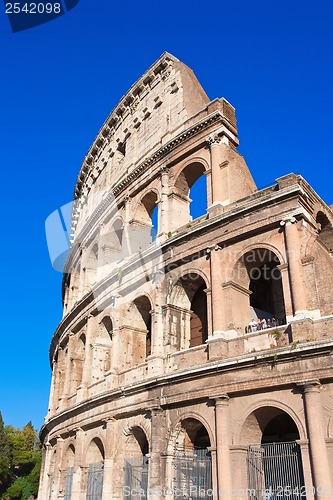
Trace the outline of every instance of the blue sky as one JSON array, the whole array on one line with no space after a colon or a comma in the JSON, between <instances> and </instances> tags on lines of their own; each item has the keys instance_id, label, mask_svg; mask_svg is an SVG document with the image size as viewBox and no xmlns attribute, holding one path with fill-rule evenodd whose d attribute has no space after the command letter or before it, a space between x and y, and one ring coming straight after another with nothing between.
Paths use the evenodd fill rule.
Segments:
<instances>
[{"instance_id":1,"label":"blue sky","mask_svg":"<svg viewBox=\"0 0 333 500\"><path fill-rule=\"evenodd\" d=\"M211 99L224 96L236 107L241 145L239 149L244 156L259 187L270 184L278 177L291 171L301 173L329 205L333 203L332 181L333 87L333 3L329 0L256 0L204 1L172 0L162 3L150 0L119 2L111 0L80 0L79 4L67 14L51 22L27 31L12 34L1 3L0 10L0 88L2 204L2 300L0 360L0 406L6 425L23 426L29 419L39 429L47 410L50 376L48 353L51 337L61 317L61 275L51 268L44 233L44 221L51 212L71 200L76 177L83 159L104 120L133 82L165 51L169 51L192 68Z\"/></svg>"}]
</instances>

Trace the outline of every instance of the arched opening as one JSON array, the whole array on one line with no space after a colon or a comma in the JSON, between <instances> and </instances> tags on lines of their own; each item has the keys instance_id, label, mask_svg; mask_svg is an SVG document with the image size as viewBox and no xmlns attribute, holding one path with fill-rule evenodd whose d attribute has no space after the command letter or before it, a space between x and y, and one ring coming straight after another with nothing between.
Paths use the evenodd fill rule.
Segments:
<instances>
[{"instance_id":1,"label":"arched opening","mask_svg":"<svg viewBox=\"0 0 333 500\"><path fill-rule=\"evenodd\" d=\"M304 490L304 480L301 451L297 441L301 438L296 424L289 414L278 408L270 407L264 407L256 410L249 416L244 426L248 435L247 439L251 439L250 435L252 430L258 444L251 444L248 448L248 469L249 489L256 491L255 496L269 493L270 497L282 496L280 498L299 498L299 494L290 493Z\"/></svg>"},{"instance_id":2,"label":"arched opening","mask_svg":"<svg viewBox=\"0 0 333 500\"><path fill-rule=\"evenodd\" d=\"M316 220L318 228L318 239L328 250L331 254L333 251L333 230L332 225L327 216L323 212L319 211L316 216Z\"/></svg>"},{"instance_id":3,"label":"arched opening","mask_svg":"<svg viewBox=\"0 0 333 500\"><path fill-rule=\"evenodd\" d=\"M131 337L130 342L132 346L132 364L141 364L152 352L152 323L151 318L152 308L151 303L147 296L140 296L134 300L128 310L128 318L130 321L130 325Z\"/></svg>"},{"instance_id":4,"label":"arched opening","mask_svg":"<svg viewBox=\"0 0 333 500\"><path fill-rule=\"evenodd\" d=\"M128 437L126 444L126 456L124 462L124 486L129 493L128 499L133 500L138 497L132 493L140 491L140 498L147 499L148 483L148 474L149 460L148 462L149 446L146 435L140 427L136 426L131 429L131 433Z\"/></svg>"},{"instance_id":5,"label":"arched opening","mask_svg":"<svg viewBox=\"0 0 333 500\"><path fill-rule=\"evenodd\" d=\"M113 337L113 326L111 318L108 316L104 316L100 322L98 326L97 333L93 346L92 376L92 383L96 382L104 378L106 372L110 371L111 365L112 337Z\"/></svg>"},{"instance_id":6,"label":"arched opening","mask_svg":"<svg viewBox=\"0 0 333 500\"><path fill-rule=\"evenodd\" d=\"M206 183L205 168L203 164L198 162L194 162L186 166L179 175L175 184L175 195L176 197L174 201L176 211L179 216L179 225L185 224L193 219L197 218L206 213L207 209L207 188Z\"/></svg>"},{"instance_id":7,"label":"arched opening","mask_svg":"<svg viewBox=\"0 0 333 500\"><path fill-rule=\"evenodd\" d=\"M71 395L76 392L82 381L84 361L85 357L86 337L84 333L81 333L77 338L76 346L71 358Z\"/></svg>"},{"instance_id":8,"label":"arched opening","mask_svg":"<svg viewBox=\"0 0 333 500\"><path fill-rule=\"evenodd\" d=\"M90 443L87 452L87 458L86 458L88 467L86 500L102 500L103 483L104 465L104 448L102 443L99 438L94 438Z\"/></svg>"},{"instance_id":9,"label":"arched opening","mask_svg":"<svg viewBox=\"0 0 333 500\"><path fill-rule=\"evenodd\" d=\"M130 253L134 253L145 250L153 242L154 242L158 233L158 204L157 206L158 199L155 191L149 191L142 199L136 211L135 215L128 228L128 244L130 249Z\"/></svg>"},{"instance_id":10,"label":"arched opening","mask_svg":"<svg viewBox=\"0 0 333 500\"><path fill-rule=\"evenodd\" d=\"M66 451L65 456L65 464L64 493L64 500L71 500L74 465L75 457L75 449L73 445L69 445Z\"/></svg>"},{"instance_id":11,"label":"arched opening","mask_svg":"<svg viewBox=\"0 0 333 500\"><path fill-rule=\"evenodd\" d=\"M193 500L198 500L204 498L209 498L209 493L212 488L212 478L211 457L210 448L211 444L207 430L199 421L193 418L189 418L182 421L176 444L174 462L174 466L176 473L174 484L175 490L184 492L184 497L190 496Z\"/></svg>"},{"instance_id":12,"label":"arched opening","mask_svg":"<svg viewBox=\"0 0 333 500\"><path fill-rule=\"evenodd\" d=\"M85 276L85 293L90 291L93 284L96 283L97 278L98 260L98 253L99 249L97 243L94 243L87 253L84 264Z\"/></svg>"},{"instance_id":13,"label":"arched opening","mask_svg":"<svg viewBox=\"0 0 333 500\"><path fill-rule=\"evenodd\" d=\"M181 277L175 285L171 295L170 313L173 318L171 322L172 327L171 338L178 349L186 349L204 344L208 337L207 306L207 299L205 291L207 286L203 278L194 272Z\"/></svg>"},{"instance_id":14,"label":"arched opening","mask_svg":"<svg viewBox=\"0 0 333 500\"><path fill-rule=\"evenodd\" d=\"M236 266L236 281L249 290L249 294L248 305L243 327L244 327L251 321L265 320L265 327L275 326L285 324L286 318L284 298L281 273L279 268L280 260L274 252L268 249L262 248L256 248L244 254ZM244 300L245 294L239 300Z\"/></svg>"}]
</instances>

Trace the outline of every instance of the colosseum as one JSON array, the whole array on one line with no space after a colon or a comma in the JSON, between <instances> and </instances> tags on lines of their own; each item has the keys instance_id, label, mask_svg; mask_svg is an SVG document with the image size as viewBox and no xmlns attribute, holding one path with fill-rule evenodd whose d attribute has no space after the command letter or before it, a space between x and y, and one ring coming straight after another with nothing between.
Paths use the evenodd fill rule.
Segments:
<instances>
[{"instance_id":1,"label":"colosseum","mask_svg":"<svg viewBox=\"0 0 333 500\"><path fill-rule=\"evenodd\" d=\"M123 96L100 130L83 163L75 186L72 216L72 242L63 277L63 317L54 334L50 349L52 380L49 408L41 433L44 451L39 500L134 500L311 499L332 500L333 466L333 305L331 288L333 281L333 212L300 175L292 173L280 177L268 187L258 190L243 157L236 151L239 144L234 107L222 97L210 101L192 71L175 57L165 52ZM200 217L191 216L191 190L203 178L199 195L204 211Z\"/></svg>"}]
</instances>

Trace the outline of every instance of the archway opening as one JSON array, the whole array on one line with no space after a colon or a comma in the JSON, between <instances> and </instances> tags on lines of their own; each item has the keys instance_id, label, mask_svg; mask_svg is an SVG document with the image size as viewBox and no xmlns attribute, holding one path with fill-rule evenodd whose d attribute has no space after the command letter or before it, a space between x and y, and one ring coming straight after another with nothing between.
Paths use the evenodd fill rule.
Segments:
<instances>
[{"instance_id":1,"label":"archway opening","mask_svg":"<svg viewBox=\"0 0 333 500\"><path fill-rule=\"evenodd\" d=\"M300 492L304 487L304 480L301 451L297 441L300 437L296 423L288 414L279 408L269 407L264 407L255 411L248 417L244 431L248 434L247 439L251 439L251 432L255 442L260 440L260 444L251 444L248 448L248 471L249 489L256 491L255 496L260 496L269 493L270 497L281 496L281 498L299 498L299 494L294 496L292 492Z\"/></svg>"},{"instance_id":2,"label":"archway opening","mask_svg":"<svg viewBox=\"0 0 333 500\"><path fill-rule=\"evenodd\" d=\"M203 164L198 162L193 162L185 167L179 175L175 184L175 193L179 199L178 202L180 213L180 225L183 223L188 222L205 214L207 210L207 188L206 183L205 168Z\"/></svg>"},{"instance_id":3,"label":"archway opening","mask_svg":"<svg viewBox=\"0 0 333 500\"><path fill-rule=\"evenodd\" d=\"M285 324L286 320L285 306L282 282L281 272L279 268L280 264L280 260L274 252L268 249L262 248L256 248L243 255L238 264L237 269L237 281L249 290L249 303L248 320L252 318L266 320L267 326L274 325Z\"/></svg>"},{"instance_id":4,"label":"archway opening","mask_svg":"<svg viewBox=\"0 0 333 500\"><path fill-rule=\"evenodd\" d=\"M316 220L318 228L318 238L321 243L327 248L330 253L333 253L333 230L332 225L327 216L323 212L319 211L316 216Z\"/></svg>"},{"instance_id":5,"label":"archway opening","mask_svg":"<svg viewBox=\"0 0 333 500\"><path fill-rule=\"evenodd\" d=\"M148 472L149 462L148 458L149 450L149 444L145 433L140 426L136 426L131 429L131 433L128 437L126 444L126 456L124 462L124 485L128 492L140 491L140 498L147 499L148 483ZM135 500L134 497L130 496L128 498Z\"/></svg>"},{"instance_id":6,"label":"archway opening","mask_svg":"<svg viewBox=\"0 0 333 500\"><path fill-rule=\"evenodd\" d=\"M102 500L103 485L104 465L104 448L102 443L99 438L94 438L90 443L87 452L87 458L86 458L88 467L87 484L87 489L86 500Z\"/></svg>"},{"instance_id":7,"label":"archway opening","mask_svg":"<svg viewBox=\"0 0 333 500\"><path fill-rule=\"evenodd\" d=\"M158 221L159 217L158 208L158 198L155 191L150 191L142 198L138 206L134 217L128 229L128 245L132 254L146 249L153 242L154 242L158 233Z\"/></svg>"},{"instance_id":8,"label":"archway opening","mask_svg":"<svg viewBox=\"0 0 333 500\"><path fill-rule=\"evenodd\" d=\"M189 496L194 500L205 498L209 498L209 492L212 488L212 471L211 466L210 439L206 428L197 420L192 418L182 420L175 451L174 464L176 472L176 476L174 482L174 487L179 491L183 491L185 497Z\"/></svg>"},{"instance_id":9,"label":"archway opening","mask_svg":"<svg viewBox=\"0 0 333 500\"><path fill-rule=\"evenodd\" d=\"M133 334L133 341L134 345L133 354L133 359L136 365L137 364L144 361L152 352L152 323L151 318L152 308L151 303L147 296L141 296L136 298L129 309L129 317Z\"/></svg>"},{"instance_id":10,"label":"archway opening","mask_svg":"<svg viewBox=\"0 0 333 500\"><path fill-rule=\"evenodd\" d=\"M65 458L65 467L64 490L64 500L71 500L72 490L73 476L75 456L75 449L73 445L69 445L66 451Z\"/></svg>"},{"instance_id":11,"label":"archway opening","mask_svg":"<svg viewBox=\"0 0 333 500\"><path fill-rule=\"evenodd\" d=\"M179 326L185 323L184 333L186 337L182 340L180 332L180 347L187 348L195 347L204 344L208 337L207 306L207 297L205 291L207 286L203 278L199 275L195 273L191 273L180 278L175 286L173 303L178 307L178 312L182 317L179 318Z\"/></svg>"}]
</instances>

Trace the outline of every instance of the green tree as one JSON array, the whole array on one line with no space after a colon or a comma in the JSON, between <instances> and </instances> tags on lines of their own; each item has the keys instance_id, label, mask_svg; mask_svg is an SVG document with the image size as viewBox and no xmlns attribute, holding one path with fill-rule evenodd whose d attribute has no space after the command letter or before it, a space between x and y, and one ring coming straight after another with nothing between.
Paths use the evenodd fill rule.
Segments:
<instances>
[{"instance_id":1,"label":"green tree","mask_svg":"<svg viewBox=\"0 0 333 500\"><path fill-rule=\"evenodd\" d=\"M41 445L36 431L30 421L21 430L12 426L4 426L1 417L0 422L0 452L0 473L3 468L7 473L6 480L0 483L0 497L4 500L27 500L32 495L37 497L42 457ZM1 460L3 460L4 467L1 468Z\"/></svg>"},{"instance_id":2,"label":"green tree","mask_svg":"<svg viewBox=\"0 0 333 500\"><path fill-rule=\"evenodd\" d=\"M5 429L3 419L0 411L0 494L4 492L10 481L11 475L11 455L12 457L11 448L11 442Z\"/></svg>"}]
</instances>

